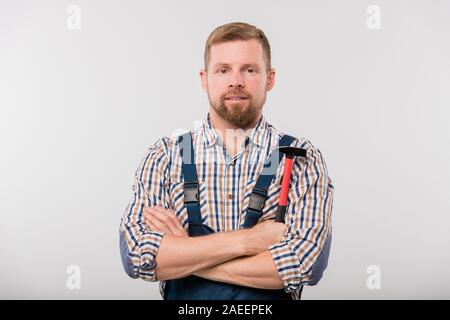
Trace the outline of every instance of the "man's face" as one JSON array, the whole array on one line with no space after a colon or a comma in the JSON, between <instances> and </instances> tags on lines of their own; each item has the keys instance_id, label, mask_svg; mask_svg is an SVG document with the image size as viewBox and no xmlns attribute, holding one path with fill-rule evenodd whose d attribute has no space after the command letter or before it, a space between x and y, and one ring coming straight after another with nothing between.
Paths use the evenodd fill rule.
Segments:
<instances>
[{"instance_id":1,"label":"man's face","mask_svg":"<svg viewBox=\"0 0 450 320\"><path fill-rule=\"evenodd\" d=\"M201 70L200 74L203 88L207 92L209 100L211 106L218 115L225 120L240 128L246 128L261 116L264 103L266 99L266 93L274 86L275 69L266 70L266 66L262 46L256 39L245 41L234 41L217 44L211 47L208 70Z\"/></svg>"}]
</instances>

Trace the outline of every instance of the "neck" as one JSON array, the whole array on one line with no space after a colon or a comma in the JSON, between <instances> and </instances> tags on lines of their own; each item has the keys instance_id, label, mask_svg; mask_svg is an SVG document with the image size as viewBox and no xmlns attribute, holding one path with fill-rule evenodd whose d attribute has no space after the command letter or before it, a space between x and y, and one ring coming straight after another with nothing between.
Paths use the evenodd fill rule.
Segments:
<instances>
[{"instance_id":1,"label":"neck","mask_svg":"<svg viewBox=\"0 0 450 320\"><path fill-rule=\"evenodd\" d=\"M239 127L220 117L212 107L210 107L210 119L211 123L214 128L218 133L226 148L229 153L233 156L238 152L240 147L245 140L246 137L250 134L251 130L255 127L261 116L261 111L258 115L249 125L244 128Z\"/></svg>"}]
</instances>

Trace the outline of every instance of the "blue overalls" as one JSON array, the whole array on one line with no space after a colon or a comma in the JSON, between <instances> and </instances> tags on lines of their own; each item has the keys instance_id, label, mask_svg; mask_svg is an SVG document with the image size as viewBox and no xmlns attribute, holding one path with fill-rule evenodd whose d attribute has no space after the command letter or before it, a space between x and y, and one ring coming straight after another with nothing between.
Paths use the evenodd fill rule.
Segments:
<instances>
[{"instance_id":1,"label":"blue overalls","mask_svg":"<svg viewBox=\"0 0 450 320\"><path fill-rule=\"evenodd\" d=\"M260 289L213 281L192 275L185 277L166 281L164 289L164 299L169 300L276 300L291 300L291 294L286 292L282 289ZM194 151L190 132L179 137L180 148L183 161L182 166L182 172L184 179L184 200L188 213L188 230L189 236L200 236L210 234L215 232L209 226L202 224L202 220L199 203L199 197L198 180L194 156ZM268 189L277 170L276 169L282 158L282 154L275 149L264 164L263 174L260 175L252 192L245 220L243 226L245 228L253 227L259 220L267 195ZM280 139L279 146L289 146L294 140L292 136L285 135ZM187 154L183 155L183 150L190 151L190 160Z\"/></svg>"}]
</instances>

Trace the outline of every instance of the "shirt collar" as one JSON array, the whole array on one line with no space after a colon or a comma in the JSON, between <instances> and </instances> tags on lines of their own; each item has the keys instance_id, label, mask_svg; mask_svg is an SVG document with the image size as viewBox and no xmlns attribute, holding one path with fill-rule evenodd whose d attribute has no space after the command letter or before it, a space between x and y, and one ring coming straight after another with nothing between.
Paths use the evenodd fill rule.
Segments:
<instances>
[{"instance_id":1,"label":"shirt collar","mask_svg":"<svg viewBox=\"0 0 450 320\"><path fill-rule=\"evenodd\" d=\"M211 121L210 120L210 115L208 112L206 120L203 123L203 128L205 139L204 138L205 144L205 146L208 147L214 144L218 139L218 134L212 125Z\"/></svg>"},{"instance_id":2,"label":"shirt collar","mask_svg":"<svg viewBox=\"0 0 450 320\"><path fill-rule=\"evenodd\" d=\"M267 138L269 131L269 125L266 120L264 116L262 115L255 126L252 130L249 136L250 141L254 143L256 145L260 147L263 147L267 139Z\"/></svg>"},{"instance_id":3,"label":"shirt collar","mask_svg":"<svg viewBox=\"0 0 450 320\"><path fill-rule=\"evenodd\" d=\"M267 137L269 130L269 125L266 120L263 114L258 121L254 128L251 129L250 133L247 138L250 141L259 147L263 147ZM220 138L217 132L213 126L210 120L210 114L208 113L206 119L203 124L203 128L205 139L205 146L207 147L211 146L220 141Z\"/></svg>"}]
</instances>

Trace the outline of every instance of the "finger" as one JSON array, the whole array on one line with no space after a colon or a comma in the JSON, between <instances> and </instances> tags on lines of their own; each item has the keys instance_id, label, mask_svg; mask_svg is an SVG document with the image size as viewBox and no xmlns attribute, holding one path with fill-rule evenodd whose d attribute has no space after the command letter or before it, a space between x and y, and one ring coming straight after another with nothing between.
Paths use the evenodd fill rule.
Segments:
<instances>
[{"instance_id":1,"label":"finger","mask_svg":"<svg viewBox=\"0 0 450 320\"><path fill-rule=\"evenodd\" d=\"M157 230L162 231L168 233L172 233L172 231L163 223L150 214L145 217L145 220L146 224L150 226L151 225Z\"/></svg>"},{"instance_id":2,"label":"finger","mask_svg":"<svg viewBox=\"0 0 450 320\"><path fill-rule=\"evenodd\" d=\"M179 230L176 226L174 222L170 218L162 209L154 207L149 210L151 216L152 222L158 226L159 225L164 225L171 233L175 234L179 234Z\"/></svg>"},{"instance_id":3,"label":"finger","mask_svg":"<svg viewBox=\"0 0 450 320\"><path fill-rule=\"evenodd\" d=\"M180 237L187 236L187 234L185 234L179 231L178 229L173 232L172 229L166 228L164 231L165 233ZM147 222L151 229L155 230L156 231L163 231L163 230L159 230L158 227L155 226L158 225L159 221L154 219L152 224L152 222L151 219L147 219L148 222ZM162 226L165 226L163 223Z\"/></svg>"},{"instance_id":4,"label":"finger","mask_svg":"<svg viewBox=\"0 0 450 320\"><path fill-rule=\"evenodd\" d=\"M160 232L163 230L160 230L153 224L149 221L146 222L146 223L149 227L151 231Z\"/></svg>"},{"instance_id":5,"label":"finger","mask_svg":"<svg viewBox=\"0 0 450 320\"><path fill-rule=\"evenodd\" d=\"M178 236L187 237L188 235L187 231L184 228L175 213L171 211L159 206L153 207L146 207L145 214L149 219L157 219L160 223L164 223L170 230L173 234Z\"/></svg>"},{"instance_id":6,"label":"finger","mask_svg":"<svg viewBox=\"0 0 450 320\"><path fill-rule=\"evenodd\" d=\"M172 221L175 226L179 232L181 236L188 236L186 229L183 226L177 215L175 213L168 210L165 210L165 214L167 214Z\"/></svg>"},{"instance_id":7,"label":"finger","mask_svg":"<svg viewBox=\"0 0 450 320\"><path fill-rule=\"evenodd\" d=\"M158 222L155 224L156 223L152 223L151 219L146 219L146 223L149 227L151 231L162 232L166 232L164 233L169 234L177 236L183 236L179 234L172 233L172 231L167 228L168 229L163 229L156 226L158 223Z\"/></svg>"},{"instance_id":8,"label":"finger","mask_svg":"<svg viewBox=\"0 0 450 320\"><path fill-rule=\"evenodd\" d=\"M157 210L166 215L169 217L175 227L183 234L187 234L186 231L178 217L175 213L169 210L157 207L156 210Z\"/></svg>"},{"instance_id":9,"label":"finger","mask_svg":"<svg viewBox=\"0 0 450 320\"><path fill-rule=\"evenodd\" d=\"M153 226L154 224L151 223L152 219L156 219L154 218L153 218L151 213L147 211L148 212L144 212L144 223L148 225L152 224Z\"/></svg>"}]
</instances>

